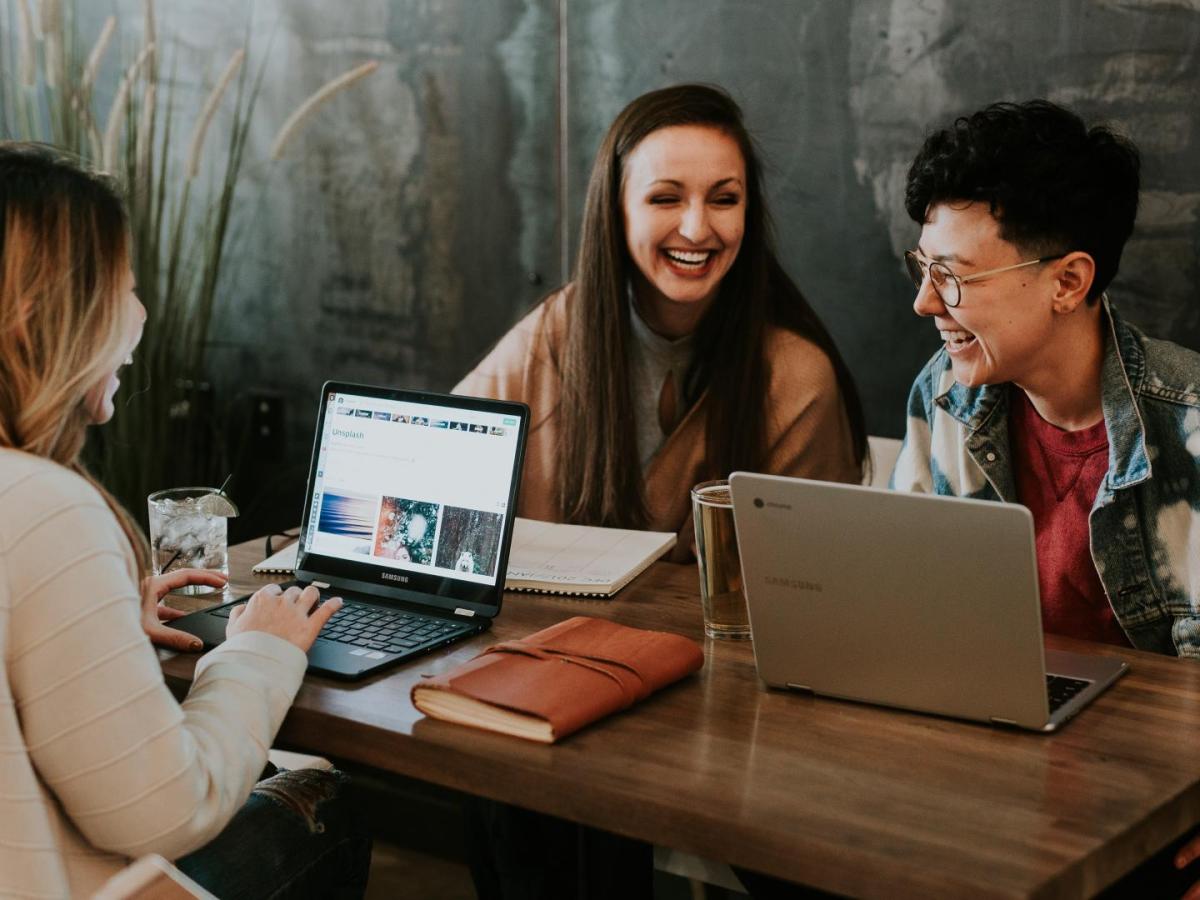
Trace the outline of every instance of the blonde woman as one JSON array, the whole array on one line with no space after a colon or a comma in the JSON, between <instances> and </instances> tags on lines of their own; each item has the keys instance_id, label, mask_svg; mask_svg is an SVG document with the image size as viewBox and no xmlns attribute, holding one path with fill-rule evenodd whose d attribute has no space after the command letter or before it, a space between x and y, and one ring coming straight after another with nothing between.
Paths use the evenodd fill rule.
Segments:
<instances>
[{"instance_id":1,"label":"blonde woman","mask_svg":"<svg viewBox=\"0 0 1200 900\"><path fill-rule=\"evenodd\" d=\"M231 616L228 641L199 661L192 691L181 706L168 692L147 632L157 630L157 599L187 580L221 583L197 572L143 580L149 549L131 518L78 462L87 429L111 418L120 365L128 361L141 335L146 313L134 293L126 216L119 196L105 180L85 172L48 147L0 142L0 651L0 897L87 897L132 857L160 853L219 897L362 895L370 842L352 826L339 773L283 773L259 784L270 744L306 671L306 650L339 603L314 608L316 592L265 588Z\"/></svg>"}]
</instances>

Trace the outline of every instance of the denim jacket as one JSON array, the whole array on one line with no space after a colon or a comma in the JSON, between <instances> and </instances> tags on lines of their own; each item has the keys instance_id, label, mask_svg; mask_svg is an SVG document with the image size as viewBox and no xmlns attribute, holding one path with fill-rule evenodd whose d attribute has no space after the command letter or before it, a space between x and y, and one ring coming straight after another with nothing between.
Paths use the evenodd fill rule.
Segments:
<instances>
[{"instance_id":1,"label":"denim jacket","mask_svg":"<svg viewBox=\"0 0 1200 900\"><path fill-rule=\"evenodd\" d=\"M1102 376L1102 407L1109 440L1108 468L1089 514L1091 556L1117 621L1136 648L1200 659L1200 355L1166 341L1150 339L1123 320L1103 299L1107 331ZM1009 502L1017 501L1009 436L1009 384L968 388L954 381L949 354L942 348L931 358L915 381L908 402L906 436L890 482L894 489Z\"/></svg>"}]
</instances>

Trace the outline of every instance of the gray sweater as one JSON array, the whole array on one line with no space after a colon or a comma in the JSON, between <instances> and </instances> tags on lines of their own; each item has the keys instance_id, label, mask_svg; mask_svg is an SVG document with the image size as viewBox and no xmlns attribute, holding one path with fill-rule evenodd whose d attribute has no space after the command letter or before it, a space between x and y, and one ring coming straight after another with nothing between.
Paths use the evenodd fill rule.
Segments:
<instances>
[{"instance_id":1,"label":"gray sweater","mask_svg":"<svg viewBox=\"0 0 1200 900\"><path fill-rule=\"evenodd\" d=\"M692 335L672 340L653 332L642 318L630 290L629 300L631 328L634 339L630 348L631 377L639 459L643 472L663 444L669 432L664 431L660 418L660 405L663 387L669 373L673 379L675 394L675 422L668 423L672 429L685 412L682 390L686 373L692 358L694 339Z\"/></svg>"}]
</instances>

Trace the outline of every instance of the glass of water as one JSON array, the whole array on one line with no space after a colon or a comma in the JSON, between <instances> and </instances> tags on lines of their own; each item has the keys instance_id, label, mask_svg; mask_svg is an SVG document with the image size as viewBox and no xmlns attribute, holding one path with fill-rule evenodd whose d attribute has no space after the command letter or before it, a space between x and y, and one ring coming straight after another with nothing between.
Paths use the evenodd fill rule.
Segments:
<instances>
[{"instance_id":1,"label":"glass of water","mask_svg":"<svg viewBox=\"0 0 1200 900\"><path fill-rule=\"evenodd\" d=\"M158 491L148 497L150 537L154 575L185 568L199 568L213 570L228 576L227 520L230 515L236 515L236 510L217 488L189 487ZM203 585L189 585L177 591L186 594L207 594L221 589Z\"/></svg>"}]
</instances>

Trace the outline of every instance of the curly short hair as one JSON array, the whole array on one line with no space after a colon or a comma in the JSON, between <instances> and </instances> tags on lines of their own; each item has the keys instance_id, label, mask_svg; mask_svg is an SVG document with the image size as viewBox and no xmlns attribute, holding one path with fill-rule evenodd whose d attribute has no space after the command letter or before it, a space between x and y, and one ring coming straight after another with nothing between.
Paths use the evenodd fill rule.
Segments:
<instances>
[{"instance_id":1,"label":"curly short hair","mask_svg":"<svg viewBox=\"0 0 1200 900\"><path fill-rule=\"evenodd\" d=\"M1078 115L1047 100L1034 100L1022 103L995 103L973 114L956 119L951 127L930 134L907 172L905 209L914 221L922 225L931 206L946 202L987 202L1000 227L1000 237L1036 256L1076 251L1087 252L1095 261L1095 274L1088 300L1096 300L1116 275L1123 247L1132 231L1138 207L1140 156L1132 141L1101 125L1089 129Z\"/></svg>"}]
</instances>

